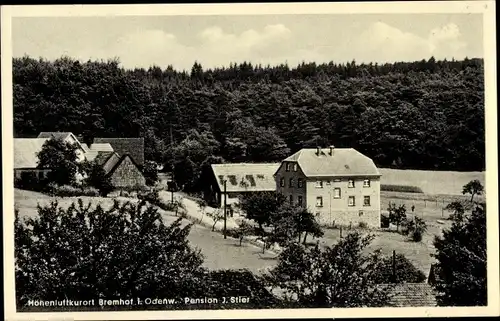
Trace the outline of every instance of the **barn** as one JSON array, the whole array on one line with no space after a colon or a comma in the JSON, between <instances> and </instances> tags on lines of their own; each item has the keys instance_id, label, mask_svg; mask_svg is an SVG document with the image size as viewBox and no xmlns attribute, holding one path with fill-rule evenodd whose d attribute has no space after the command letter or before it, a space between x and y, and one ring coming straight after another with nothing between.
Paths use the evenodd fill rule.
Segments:
<instances>
[{"instance_id":1,"label":"barn","mask_svg":"<svg viewBox=\"0 0 500 321\"><path fill-rule=\"evenodd\" d=\"M205 192L205 199L208 204L219 207L223 206L224 200L224 181L226 186L226 201L228 205L234 204L238 202L240 196L249 193L255 192L272 191L276 191L276 186L274 178L274 174L281 164L277 163L232 163L230 164L215 164L211 165L212 171L210 181Z\"/></svg>"}]
</instances>

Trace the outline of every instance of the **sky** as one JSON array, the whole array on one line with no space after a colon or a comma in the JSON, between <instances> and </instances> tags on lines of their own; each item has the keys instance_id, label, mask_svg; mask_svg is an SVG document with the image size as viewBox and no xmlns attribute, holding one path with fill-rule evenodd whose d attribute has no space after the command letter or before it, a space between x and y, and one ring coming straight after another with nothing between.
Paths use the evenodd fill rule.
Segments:
<instances>
[{"instance_id":1,"label":"sky","mask_svg":"<svg viewBox=\"0 0 500 321\"><path fill-rule=\"evenodd\" d=\"M52 60L65 56L83 60L108 59L118 57L123 67L128 68L158 66L165 68L170 65L177 69L190 69L196 60L205 68L227 66L232 62L239 63L245 61L255 64L274 65L287 62L292 67L303 61L320 63L332 61L339 63L351 61L378 63L427 59L433 56L437 59L483 58L483 16L479 14L329 14L318 15L291 14L287 15L209 16L136 16L82 17L17 17L12 19L12 48L14 57L30 56Z\"/></svg>"}]
</instances>

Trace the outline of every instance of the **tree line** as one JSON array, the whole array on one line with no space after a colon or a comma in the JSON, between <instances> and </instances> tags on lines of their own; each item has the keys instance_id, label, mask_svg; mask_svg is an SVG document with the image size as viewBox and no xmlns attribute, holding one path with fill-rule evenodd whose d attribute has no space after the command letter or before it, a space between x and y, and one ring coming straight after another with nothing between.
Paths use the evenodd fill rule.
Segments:
<instances>
[{"instance_id":1,"label":"tree line","mask_svg":"<svg viewBox=\"0 0 500 321\"><path fill-rule=\"evenodd\" d=\"M166 170L175 169L176 165L194 172L181 182L194 190L204 162L269 162L278 161L303 147L327 146L352 147L374 159L377 166L406 169L481 171L485 168L484 94L483 59L445 60L439 61L433 58L416 62L384 64L358 64L354 61L346 64L328 64L303 63L291 68L286 64L271 66L254 65L245 62L222 68L205 69L196 61L191 72L175 70L172 66L129 69L121 68L118 60L82 62L65 57L52 61L24 57L13 59L14 130L17 137L34 137L41 131L70 131L78 135L128 137L137 136L144 137L146 159L165 165Z\"/></svg>"}]
</instances>

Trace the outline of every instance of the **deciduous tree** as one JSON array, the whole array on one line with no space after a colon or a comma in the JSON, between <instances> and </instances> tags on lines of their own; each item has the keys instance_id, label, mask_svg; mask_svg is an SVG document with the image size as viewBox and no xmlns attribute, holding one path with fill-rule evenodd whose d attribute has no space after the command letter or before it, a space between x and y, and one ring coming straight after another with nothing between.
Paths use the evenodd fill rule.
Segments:
<instances>
[{"instance_id":1,"label":"deciduous tree","mask_svg":"<svg viewBox=\"0 0 500 321\"><path fill-rule=\"evenodd\" d=\"M442 236L435 237L434 244L436 251L437 267L439 271L439 280L435 286L439 293L438 298L439 305L444 306L480 306L488 304L487 291L487 260L486 243L487 239L486 228L486 203L480 203L474 207L471 215L461 219L455 218L450 229L445 229Z\"/></svg>"}]
</instances>

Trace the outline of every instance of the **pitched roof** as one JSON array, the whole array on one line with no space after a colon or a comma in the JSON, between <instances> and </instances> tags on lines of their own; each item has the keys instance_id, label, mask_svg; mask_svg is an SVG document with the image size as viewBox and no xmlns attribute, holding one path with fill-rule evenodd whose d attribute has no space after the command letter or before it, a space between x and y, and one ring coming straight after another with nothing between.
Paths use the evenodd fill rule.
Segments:
<instances>
[{"instance_id":1,"label":"pitched roof","mask_svg":"<svg viewBox=\"0 0 500 321\"><path fill-rule=\"evenodd\" d=\"M40 133L37 138L50 138L61 139L65 140L67 137L72 136L74 137L78 145L86 152L88 147L84 144L80 143L79 139L71 132L40 132Z\"/></svg>"},{"instance_id":2,"label":"pitched roof","mask_svg":"<svg viewBox=\"0 0 500 321\"><path fill-rule=\"evenodd\" d=\"M277 163L232 163L230 164L212 164L211 167L221 191L224 189L224 180L227 180L226 187L227 192L263 191L274 191L276 188L274 174L281 164Z\"/></svg>"},{"instance_id":3,"label":"pitched roof","mask_svg":"<svg viewBox=\"0 0 500 321\"><path fill-rule=\"evenodd\" d=\"M49 138L53 137L57 139L64 139L68 137L68 136L72 134L71 132L41 132L38 136L38 138Z\"/></svg>"},{"instance_id":4,"label":"pitched roof","mask_svg":"<svg viewBox=\"0 0 500 321\"><path fill-rule=\"evenodd\" d=\"M43 144L50 138L14 138L14 168L36 168L38 164L38 160L37 153L41 151Z\"/></svg>"},{"instance_id":5,"label":"pitched roof","mask_svg":"<svg viewBox=\"0 0 500 321\"><path fill-rule=\"evenodd\" d=\"M333 148L333 155L329 155L329 149L320 149L320 155L317 154L317 149L310 148L303 149L288 157L283 161L293 162L297 162L306 176L311 177L340 176L381 176L373 161L368 157L352 148Z\"/></svg>"},{"instance_id":6,"label":"pitched roof","mask_svg":"<svg viewBox=\"0 0 500 321\"><path fill-rule=\"evenodd\" d=\"M129 154L134 161L140 166L144 165L144 138L94 138L94 144L99 143L108 143L112 146L113 150L121 156Z\"/></svg>"},{"instance_id":7,"label":"pitched roof","mask_svg":"<svg viewBox=\"0 0 500 321\"><path fill-rule=\"evenodd\" d=\"M109 143L99 143L97 144L92 144L89 148L86 144L82 144L83 146L87 146L87 150L85 154L87 160L91 161L95 159L99 152L112 152L114 151L112 147Z\"/></svg>"},{"instance_id":8,"label":"pitched roof","mask_svg":"<svg viewBox=\"0 0 500 321\"><path fill-rule=\"evenodd\" d=\"M437 306L436 294L431 285L427 283L401 283L397 284L384 284L379 287L388 287L389 291L389 299L392 306L401 307L433 307Z\"/></svg>"},{"instance_id":9,"label":"pitched roof","mask_svg":"<svg viewBox=\"0 0 500 321\"><path fill-rule=\"evenodd\" d=\"M108 161L105 165L107 168L109 165L109 169L107 172L108 175L112 175L114 172L121 164L126 158L130 158L131 162L138 168L138 165L136 161L128 154L124 154L123 156L119 157L115 157L113 161L110 158ZM115 151L114 155L118 156ZM142 173L139 169L139 171L142 176ZM107 170L106 168L105 171Z\"/></svg>"}]
</instances>

